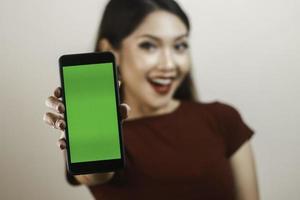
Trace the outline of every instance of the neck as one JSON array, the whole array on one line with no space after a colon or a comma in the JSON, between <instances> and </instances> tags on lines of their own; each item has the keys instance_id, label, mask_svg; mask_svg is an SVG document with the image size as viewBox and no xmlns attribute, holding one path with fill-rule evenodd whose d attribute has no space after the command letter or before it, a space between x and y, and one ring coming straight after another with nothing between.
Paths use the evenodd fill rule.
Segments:
<instances>
[{"instance_id":1,"label":"neck","mask_svg":"<svg viewBox=\"0 0 300 200\"><path fill-rule=\"evenodd\" d=\"M135 119L150 116L154 116L169 113L173 111L178 107L180 103L179 101L180 100L172 99L168 102L166 104L162 105L156 107L156 106L149 105L139 101L133 98L126 98L125 96L124 102L130 106L131 110L128 115L128 118L126 119Z\"/></svg>"}]
</instances>

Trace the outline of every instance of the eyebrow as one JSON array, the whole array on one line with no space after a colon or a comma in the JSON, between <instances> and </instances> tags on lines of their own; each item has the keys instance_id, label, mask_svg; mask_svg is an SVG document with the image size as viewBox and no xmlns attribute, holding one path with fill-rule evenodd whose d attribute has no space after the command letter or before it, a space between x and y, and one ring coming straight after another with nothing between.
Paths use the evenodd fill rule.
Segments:
<instances>
[{"instance_id":1,"label":"eyebrow","mask_svg":"<svg viewBox=\"0 0 300 200\"><path fill-rule=\"evenodd\" d=\"M162 40L158 37L153 35L147 34L145 34L138 37L147 37L157 41L158 41ZM188 37L188 33L181 35L175 38L175 41L177 41L185 37Z\"/></svg>"}]
</instances>

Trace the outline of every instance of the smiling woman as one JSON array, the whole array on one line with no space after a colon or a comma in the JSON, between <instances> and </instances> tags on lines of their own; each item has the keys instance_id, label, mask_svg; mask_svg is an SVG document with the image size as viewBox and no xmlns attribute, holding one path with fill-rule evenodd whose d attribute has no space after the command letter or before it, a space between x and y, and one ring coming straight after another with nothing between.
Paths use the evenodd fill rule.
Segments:
<instances>
[{"instance_id":1,"label":"smiling woman","mask_svg":"<svg viewBox=\"0 0 300 200\"><path fill-rule=\"evenodd\" d=\"M95 49L97 51L108 49L121 50L126 38L130 36L134 31L136 34L139 28L139 41L134 37L136 43L137 41L140 48L145 50L144 55L148 52L165 49L170 47L170 45L174 45L172 48L189 56L189 51L184 51L188 49L188 38L190 31L190 24L187 16L177 3L172 1L141 1L137 0L129 1L115 1L111 0L108 4L104 12L98 35L97 43ZM180 99L196 99L196 94L193 82L189 73L188 73L174 94L175 98ZM165 34L166 39L174 40L177 35L176 42L172 44L166 43L153 35L159 28L164 28L164 31L160 31L159 34ZM159 12L158 16L159 20L154 21L147 16L153 14L153 12ZM140 31L144 31L139 26L146 26L147 31L143 34ZM175 16L175 21L171 20L167 20ZM146 24L146 19L152 24ZM169 55L173 56L173 51L171 51ZM177 32L179 27L181 32ZM173 42L175 41L170 41L166 40L166 42ZM161 20L165 17L168 17L164 20Z\"/></svg>"},{"instance_id":2,"label":"smiling woman","mask_svg":"<svg viewBox=\"0 0 300 200\"><path fill-rule=\"evenodd\" d=\"M217 102L207 103L197 102L190 74L191 61L189 47L189 38L190 26L188 18L176 2L172 0L111 0L106 7L102 20L96 47L96 51L111 51L115 56L120 71L122 84L122 99L126 104L122 105L124 123L123 130L127 164L124 170L100 174L93 174L73 177L67 173L68 181L73 184L87 184L96 199L244 199L258 200L258 195L254 163L249 140L254 133L243 121L237 110L230 106ZM47 113L44 120L62 131L65 127L64 121L59 115L52 113ZM63 107L60 101L60 89L56 89L55 97L49 98L47 102L49 106L54 108ZM64 139L60 139L61 149L65 146Z\"/></svg>"},{"instance_id":3,"label":"smiling woman","mask_svg":"<svg viewBox=\"0 0 300 200\"><path fill-rule=\"evenodd\" d=\"M157 11L150 14L144 19L143 23L136 28L134 32L124 39L121 50L114 50L118 57L124 90L124 101L133 107L129 117L136 118L147 115L154 115L166 112L171 111L178 106L178 101L172 98L176 90L189 71L190 65L190 56L187 46L187 38L188 30L182 21L175 15L165 11ZM143 109L136 109L134 107Z\"/></svg>"}]
</instances>

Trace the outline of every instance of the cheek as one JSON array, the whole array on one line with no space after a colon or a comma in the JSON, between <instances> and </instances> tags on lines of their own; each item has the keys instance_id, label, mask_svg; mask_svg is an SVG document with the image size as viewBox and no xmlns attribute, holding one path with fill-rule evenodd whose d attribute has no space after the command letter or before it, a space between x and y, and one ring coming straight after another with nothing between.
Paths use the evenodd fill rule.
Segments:
<instances>
[{"instance_id":1,"label":"cheek","mask_svg":"<svg viewBox=\"0 0 300 200\"><path fill-rule=\"evenodd\" d=\"M122 53L122 58L120 64L122 67L125 74L128 71L139 73L145 73L152 68L157 65L159 57L159 55L157 54L152 54L146 53L138 48L139 47L129 47L131 48L126 48Z\"/></svg>"},{"instance_id":2,"label":"cheek","mask_svg":"<svg viewBox=\"0 0 300 200\"><path fill-rule=\"evenodd\" d=\"M144 83L146 83L146 78L145 78L150 69L157 64L157 56L155 55L146 55L142 52L137 49L128 48L126 52L125 50L122 55L123 60L122 58L120 61L120 70L123 82L125 84L132 89L137 90L142 87L144 87Z\"/></svg>"},{"instance_id":3,"label":"cheek","mask_svg":"<svg viewBox=\"0 0 300 200\"><path fill-rule=\"evenodd\" d=\"M182 75L186 75L190 70L191 60L189 56L188 55L184 55L182 56L178 56L177 59L177 63L179 67L179 69L182 74Z\"/></svg>"},{"instance_id":4,"label":"cheek","mask_svg":"<svg viewBox=\"0 0 300 200\"><path fill-rule=\"evenodd\" d=\"M139 62L137 59L137 55L135 55L131 48L124 48L122 52L120 58L121 58L120 61L119 66L120 64L120 70L123 82L125 83L129 81L128 80L132 79L136 79L135 78L139 72Z\"/></svg>"},{"instance_id":5,"label":"cheek","mask_svg":"<svg viewBox=\"0 0 300 200\"><path fill-rule=\"evenodd\" d=\"M159 62L159 55L160 54L156 53L151 54L143 52L142 50L136 49L135 53L134 54L135 63L135 67L139 72L144 74L144 76L151 70L156 67Z\"/></svg>"}]
</instances>

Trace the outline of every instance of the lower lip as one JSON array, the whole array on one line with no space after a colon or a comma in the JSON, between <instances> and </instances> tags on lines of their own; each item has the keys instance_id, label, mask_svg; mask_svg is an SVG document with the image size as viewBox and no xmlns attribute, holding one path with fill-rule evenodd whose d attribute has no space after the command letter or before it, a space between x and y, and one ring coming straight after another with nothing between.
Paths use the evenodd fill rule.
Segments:
<instances>
[{"instance_id":1,"label":"lower lip","mask_svg":"<svg viewBox=\"0 0 300 200\"><path fill-rule=\"evenodd\" d=\"M171 90L171 86L172 84L171 83L167 85L158 85L150 82L150 84L154 90L155 91L159 94L161 95L165 95L165 94L169 93L169 91Z\"/></svg>"}]
</instances>

